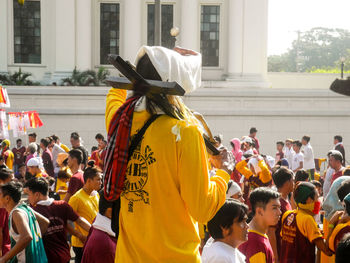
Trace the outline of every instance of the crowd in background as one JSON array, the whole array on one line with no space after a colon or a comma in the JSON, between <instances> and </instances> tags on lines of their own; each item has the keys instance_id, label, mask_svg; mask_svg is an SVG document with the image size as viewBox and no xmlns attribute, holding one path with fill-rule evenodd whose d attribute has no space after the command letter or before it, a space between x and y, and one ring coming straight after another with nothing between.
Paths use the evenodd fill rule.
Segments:
<instances>
[{"instance_id":1,"label":"crowd in background","mask_svg":"<svg viewBox=\"0 0 350 263\"><path fill-rule=\"evenodd\" d=\"M334 136L334 148L328 152L327 158L315 159L309 136L304 136L299 140L288 139L276 142L276 156L262 155L256 128L251 128L247 136L232 139L230 143L232 149L226 149L222 144L223 139L221 135L215 136L216 146L231 164L226 170L231 176L227 189L226 202L211 220L206 224L200 225L200 235L202 239L201 252L202 262L344 262L344 254L348 253L350 241L350 176L350 167L346 167L345 152L341 135ZM90 154L81 143L79 133L73 132L70 137L70 147L62 143L56 135L44 138L37 142L36 133L28 134L29 144L24 146L21 139L17 139L15 147L11 147L10 140L2 140L1 145L0 170L0 212L0 244L2 248L0 262L5 262L14 257L23 262L29 262L28 256L35 262L69 262L73 249L75 262L98 262L102 258L107 262L114 262L117 239L111 228L112 203L105 199L102 187L103 170L107 144L102 134L97 134L95 138L98 146L92 148ZM208 161L215 162L213 155ZM322 163L326 169L321 169Z\"/></svg>"}]
</instances>

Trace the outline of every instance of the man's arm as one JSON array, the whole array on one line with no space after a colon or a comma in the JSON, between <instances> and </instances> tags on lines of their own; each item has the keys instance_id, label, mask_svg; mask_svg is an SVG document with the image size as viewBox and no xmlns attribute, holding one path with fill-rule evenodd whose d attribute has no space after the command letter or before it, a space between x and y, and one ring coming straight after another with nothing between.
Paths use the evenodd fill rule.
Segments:
<instances>
[{"instance_id":1,"label":"man's arm","mask_svg":"<svg viewBox=\"0 0 350 263\"><path fill-rule=\"evenodd\" d=\"M317 238L317 239L313 241L319 250L320 250L328 256L332 256L333 254L331 250L330 250L326 244L326 241L322 238Z\"/></svg>"},{"instance_id":2,"label":"man's arm","mask_svg":"<svg viewBox=\"0 0 350 263\"><path fill-rule=\"evenodd\" d=\"M82 243L86 243L85 242L87 238L87 236L85 236L80 232L73 227L69 224L67 224L66 227L67 232L71 234L72 235L76 236Z\"/></svg>"},{"instance_id":3,"label":"man's arm","mask_svg":"<svg viewBox=\"0 0 350 263\"><path fill-rule=\"evenodd\" d=\"M0 263L7 262L28 246L31 241L33 238L30 231L29 224L28 224L24 214L18 211L14 211L12 217L12 221L13 227L15 227L16 228L19 235L19 239L14 247L0 259Z\"/></svg>"},{"instance_id":4,"label":"man's arm","mask_svg":"<svg viewBox=\"0 0 350 263\"><path fill-rule=\"evenodd\" d=\"M91 224L84 218L83 217L79 217L75 222L76 223L83 229L88 232L89 232L90 228L91 228Z\"/></svg>"},{"instance_id":5,"label":"man's arm","mask_svg":"<svg viewBox=\"0 0 350 263\"><path fill-rule=\"evenodd\" d=\"M294 172L294 173L302 169L303 169L303 161L300 161L299 163L299 167L292 171Z\"/></svg>"},{"instance_id":6,"label":"man's arm","mask_svg":"<svg viewBox=\"0 0 350 263\"><path fill-rule=\"evenodd\" d=\"M275 226L271 226L268 228L268 232L267 232L272 249L275 257L275 261L278 263L279 261L277 249L276 231L277 228Z\"/></svg>"}]
</instances>

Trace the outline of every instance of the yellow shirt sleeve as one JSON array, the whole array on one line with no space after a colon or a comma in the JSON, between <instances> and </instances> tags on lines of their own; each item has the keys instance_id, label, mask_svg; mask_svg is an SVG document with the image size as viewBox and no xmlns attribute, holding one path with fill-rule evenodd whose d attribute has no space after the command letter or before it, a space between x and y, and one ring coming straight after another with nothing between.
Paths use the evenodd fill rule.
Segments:
<instances>
[{"instance_id":1,"label":"yellow shirt sleeve","mask_svg":"<svg viewBox=\"0 0 350 263\"><path fill-rule=\"evenodd\" d=\"M179 155L178 172L180 187L180 193L192 217L197 221L201 223L206 223L212 218L225 202L227 185L230 176L223 170L217 170L217 174L209 179L208 161L205 144L202 136L195 125L189 126L183 125L181 128L181 139L178 143L183 145L179 145L178 152Z\"/></svg>"},{"instance_id":2,"label":"yellow shirt sleeve","mask_svg":"<svg viewBox=\"0 0 350 263\"><path fill-rule=\"evenodd\" d=\"M111 88L108 93L107 95L106 102L106 106L105 117L106 129L108 133L110 122L114 115L120 106L125 102L127 93L126 90Z\"/></svg>"},{"instance_id":3,"label":"yellow shirt sleeve","mask_svg":"<svg viewBox=\"0 0 350 263\"><path fill-rule=\"evenodd\" d=\"M12 151L8 151L8 155L6 161L6 165L9 169L13 169L14 155Z\"/></svg>"},{"instance_id":4,"label":"yellow shirt sleeve","mask_svg":"<svg viewBox=\"0 0 350 263\"><path fill-rule=\"evenodd\" d=\"M264 262L266 263L266 257L264 253L260 252L259 252L255 254L249 258L249 263L264 263Z\"/></svg>"},{"instance_id":5,"label":"yellow shirt sleeve","mask_svg":"<svg viewBox=\"0 0 350 263\"><path fill-rule=\"evenodd\" d=\"M236 164L236 168L238 172L242 174L246 179L249 179L253 174L251 170L247 167L247 163L246 160L244 160L240 161L240 162Z\"/></svg>"},{"instance_id":6,"label":"yellow shirt sleeve","mask_svg":"<svg viewBox=\"0 0 350 263\"><path fill-rule=\"evenodd\" d=\"M78 210L78 205L79 199L77 198L73 195L69 200L68 204L72 207L75 212Z\"/></svg>"},{"instance_id":7,"label":"yellow shirt sleeve","mask_svg":"<svg viewBox=\"0 0 350 263\"><path fill-rule=\"evenodd\" d=\"M312 216L300 211L299 212L297 215L297 225L300 232L306 237L307 237L310 242L312 242L316 239L318 238L322 238L323 236L319 229L315 220Z\"/></svg>"},{"instance_id":8,"label":"yellow shirt sleeve","mask_svg":"<svg viewBox=\"0 0 350 263\"><path fill-rule=\"evenodd\" d=\"M259 174L260 179L262 183L265 183L263 184L270 182L272 178L271 173L268 168L265 162L263 161L265 160L260 160L258 163L259 168L260 166L261 172Z\"/></svg>"}]
</instances>

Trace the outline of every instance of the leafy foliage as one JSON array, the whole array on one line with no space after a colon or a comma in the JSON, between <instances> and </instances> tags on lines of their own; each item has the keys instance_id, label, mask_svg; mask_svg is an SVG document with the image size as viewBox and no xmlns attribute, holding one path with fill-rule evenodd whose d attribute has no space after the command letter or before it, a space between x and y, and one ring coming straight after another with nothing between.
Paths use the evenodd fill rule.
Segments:
<instances>
[{"instance_id":1,"label":"leafy foliage","mask_svg":"<svg viewBox=\"0 0 350 263\"><path fill-rule=\"evenodd\" d=\"M313 71L316 69L321 69L340 68L341 63L340 58L345 57L344 70L350 70L350 31L343 29L334 29L318 27L304 32L300 32L298 39L294 40L292 44L292 48L282 55L276 55L268 57L268 70L275 72L287 71L290 72L308 72Z\"/></svg>"},{"instance_id":2,"label":"leafy foliage","mask_svg":"<svg viewBox=\"0 0 350 263\"><path fill-rule=\"evenodd\" d=\"M26 86L35 85L37 86L41 84L37 82L35 82L29 79L32 75L31 73L23 72L22 71L20 67L18 72L14 72L13 74L9 73L4 74L0 74L0 83L4 85L9 85Z\"/></svg>"},{"instance_id":3,"label":"leafy foliage","mask_svg":"<svg viewBox=\"0 0 350 263\"><path fill-rule=\"evenodd\" d=\"M62 79L62 85L69 86L100 86L105 85L106 78L107 78L110 73L107 69L103 67L99 67L98 71L96 72L92 70L88 70L80 72L80 71L75 68L73 71L71 76L67 78Z\"/></svg>"}]
</instances>

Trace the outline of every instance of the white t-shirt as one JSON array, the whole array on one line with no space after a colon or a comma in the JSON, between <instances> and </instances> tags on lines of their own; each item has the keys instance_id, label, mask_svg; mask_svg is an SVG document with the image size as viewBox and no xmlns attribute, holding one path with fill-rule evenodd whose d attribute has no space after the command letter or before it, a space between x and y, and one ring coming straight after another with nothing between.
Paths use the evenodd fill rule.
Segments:
<instances>
[{"instance_id":1,"label":"white t-shirt","mask_svg":"<svg viewBox=\"0 0 350 263\"><path fill-rule=\"evenodd\" d=\"M313 150L309 142L308 144L304 146L303 150L304 158L304 169L306 170L315 169L315 165L314 156Z\"/></svg>"},{"instance_id":2,"label":"white t-shirt","mask_svg":"<svg viewBox=\"0 0 350 263\"><path fill-rule=\"evenodd\" d=\"M202 255L202 263L245 263L245 257L237 248L233 248L233 247L225 243L218 241L214 241L214 239L210 238L204 247Z\"/></svg>"},{"instance_id":3,"label":"white t-shirt","mask_svg":"<svg viewBox=\"0 0 350 263\"><path fill-rule=\"evenodd\" d=\"M295 153L293 157L292 164L292 168L291 168L293 171L299 167L300 166L300 162L304 162L304 157L302 153L300 151L299 153Z\"/></svg>"},{"instance_id":4,"label":"white t-shirt","mask_svg":"<svg viewBox=\"0 0 350 263\"><path fill-rule=\"evenodd\" d=\"M290 169L292 168L292 164L293 158L295 154L295 152L291 147L290 149L287 147L285 147L284 150L284 158L286 158L288 162L288 164Z\"/></svg>"}]
</instances>

